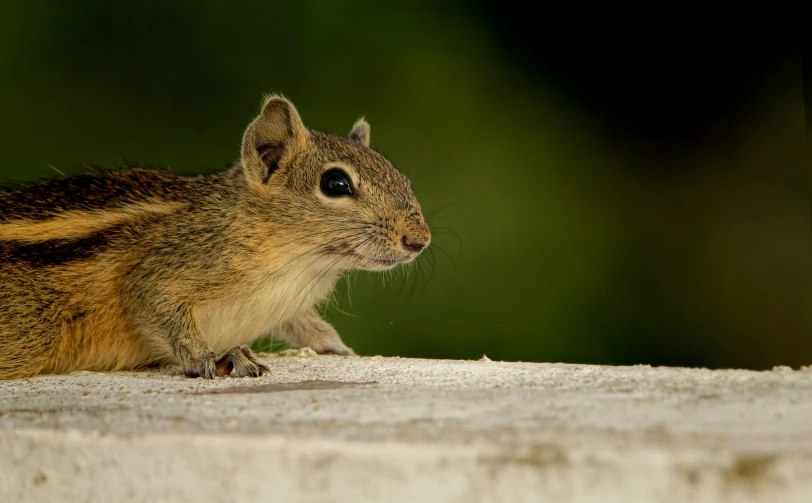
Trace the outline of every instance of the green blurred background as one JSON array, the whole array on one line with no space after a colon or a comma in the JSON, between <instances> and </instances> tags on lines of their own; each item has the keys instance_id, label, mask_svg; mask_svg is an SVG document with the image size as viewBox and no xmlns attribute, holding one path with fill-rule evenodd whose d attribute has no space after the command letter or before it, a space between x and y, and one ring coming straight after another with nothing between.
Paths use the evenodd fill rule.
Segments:
<instances>
[{"instance_id":1,"label":"green blurred background","mask_svg":"<svg viewBox=\"0 0 812 503\"><path fill-rule=\"evenodd\" d=\"M280 91L294 101L307 126L344 135L361 114L372 123L372 144L411 177L426 214L436 209L434 253L421 259L422 270L383 284L379 276L359 274L352 281L351 302L341 284L338 305L326 315L360 354L535 361L763 368L812 364L812 230L800 51L760 31L721 32L724 22L665 29L655 17L641 25L607 19L600 14L551 12L537 18L511 2L228 2L80 2L5 2L0 8L0 109L3 121L1 181L26 180L79 172L85 163L111 166L134 160L190 174L224 166L237 158L242 131L258 110L263 93Z\"/></svg>"}]
</instances>

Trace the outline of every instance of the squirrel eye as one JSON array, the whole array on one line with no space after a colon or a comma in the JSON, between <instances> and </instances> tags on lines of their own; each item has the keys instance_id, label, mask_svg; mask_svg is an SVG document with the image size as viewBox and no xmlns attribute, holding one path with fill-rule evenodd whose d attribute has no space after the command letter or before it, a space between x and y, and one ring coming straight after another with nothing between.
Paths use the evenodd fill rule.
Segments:
<instances>
[{"instance_id":1,"label":"squirrel eye","mask_svg":"<svg viewBox=\"0 0 812 503\"><path fill-rule=\"evenodd\" d=\"M321 178L321 189L324 194L331 197L350 196L354 195L354 191L349 177L342 169L334 168L325 172Z\"/></svg>"}]
</instances>

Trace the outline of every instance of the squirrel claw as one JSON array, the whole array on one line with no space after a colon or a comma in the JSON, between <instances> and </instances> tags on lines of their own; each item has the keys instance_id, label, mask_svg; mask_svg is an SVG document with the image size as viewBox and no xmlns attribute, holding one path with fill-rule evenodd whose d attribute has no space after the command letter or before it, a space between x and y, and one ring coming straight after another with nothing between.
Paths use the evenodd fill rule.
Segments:
<instances>
[{"instance_id":1,"label":"squirrel claw","mask_svg":"<svg viewBox=\"0 0 812 503\"><path fill-rule=\"evenodd\" d=\"M320 355L343 356L358 356L351 348L344 346L344 348L338 349L326 349L319 351L315 351Z\"/></svg>"},{"instance_id":2,"label":"squirrel claw","mask_svg":"<svg viewBox=\"0 0 812 503\"><path fill-rule=\"evenodd\" d=\"M269 367L259 362L248 347L244 346L238 346L226 352L220 359L215 362L216 375L220 377L230 376L239 377L258 377L270 371Z\"/></svg>"},{"instance_id":3,"label":"squirrel claw","mask_svg":"<svg viewBox=\"0 0 812 503\"><path fill-rule=\"evenodd\" d=\"M193 378L202 377L208 379L214 379L215 376L218 375L215 360L215 354L212 351L199 361L187 366L184 372L187 377Z\"/></svg>"}]
</instances>

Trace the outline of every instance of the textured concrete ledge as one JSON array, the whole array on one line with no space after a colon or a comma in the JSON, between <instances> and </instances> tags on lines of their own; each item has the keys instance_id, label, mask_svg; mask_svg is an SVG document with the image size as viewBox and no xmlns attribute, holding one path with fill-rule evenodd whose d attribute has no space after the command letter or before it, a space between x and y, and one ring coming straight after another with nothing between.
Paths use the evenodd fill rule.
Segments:
<instances>
[{"instance_id":1,"label":"textured concrete ledge","mask_svg":"<svg viewBox=\"0 0 812 503\"><path fill-rule=\"evenodd\" d=\"M306 350L293 357L265 356L273 374L259 379L185 379L171 370L105 374L87 372L0 383L0 501L309 501L507 501L812 502L812 370L775 369L771 372L634 367L370 358L313 357Z\"/></svg>"}]
</instances>

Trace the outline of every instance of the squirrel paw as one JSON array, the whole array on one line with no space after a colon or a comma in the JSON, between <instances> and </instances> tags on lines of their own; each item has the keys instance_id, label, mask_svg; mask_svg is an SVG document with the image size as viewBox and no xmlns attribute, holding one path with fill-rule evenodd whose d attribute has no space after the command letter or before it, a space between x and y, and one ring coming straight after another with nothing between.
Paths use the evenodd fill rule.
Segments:
<instances>
[{"instance_id":1,"label":"squirrel paw","mask_svg":"<svg viewBox=\"0 0 812 503\"><path fill-rule=\"evenodd\" d=\"M202 377L208 379L213 379L217 375L217 370L215 362L215 353L209 352L204 357L197 361L184 365L184 372L187 377Z\"/></svg>"},{"instance_id":2,"label":"squirrel paw","mask_svg":"<svg viewBox=\"0 0 812 503\"><path fill-rule=\"evenodd\" d=\"M216 375L222 377L230 375L236 377L258 377L270 371L269 367L259 362L248 347L244 346L238 346L226 352L220 359L215 362Z\"/></svg>"},{"instance_id":3,"label":"squirrel paw","mask_svg":"<svg viewBox=\"0 0 812 503\"><path fill-rule=\"evenodd\" d=\"M357 356L357 354L350 348L342 344L341 347L332 348L327 348L316 350L316 353L320 355L326 355L349 356Z\"/></svg>"}]
</instances>

